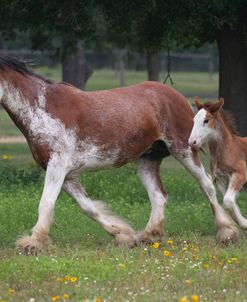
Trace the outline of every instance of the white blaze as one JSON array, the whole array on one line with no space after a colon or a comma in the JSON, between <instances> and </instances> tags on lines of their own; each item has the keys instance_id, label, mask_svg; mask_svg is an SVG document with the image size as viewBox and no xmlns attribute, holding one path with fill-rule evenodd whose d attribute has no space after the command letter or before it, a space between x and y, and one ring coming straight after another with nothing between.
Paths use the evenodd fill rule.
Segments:
<instances>
[{"instance_id":1,"label":"white blaze","mask_svg":"<svg viewBox=\"0 0 247 302\"><path fill-rule=\"evenodd\" d=\"M193 146L199 148L204 144L207 143L210 138L216 136L216 134L217 134L215 129L209 127L209 123L204 121L207 121L206 114L207 116L207 111L204 109L200 109L194 118L194 126L193 126L191 134L188 141L190 146Z\"/></svg>"}]
</instances>

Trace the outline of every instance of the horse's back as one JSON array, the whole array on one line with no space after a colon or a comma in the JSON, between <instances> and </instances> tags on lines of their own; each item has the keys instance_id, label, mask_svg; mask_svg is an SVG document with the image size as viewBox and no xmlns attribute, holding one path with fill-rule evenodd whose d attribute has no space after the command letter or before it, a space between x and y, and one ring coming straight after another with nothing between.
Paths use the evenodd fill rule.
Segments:
<instances>
[{"instance_id":1,"label":"horse's back","mask_svg":"<svg viewBox=\"0 0 247 302\"><path fill-rule=\"evenodd\" d=\"M131 86L107 90L88 92L80 91L72 86L60 84L52 85L46 96L46 110L54 117L62 121L66 128L74 129L79 140L93 141L97 144L109 148L120 149L131 158L137 157L144 152L157 140L169 141L171 145L182 146L186 145L193 122L193 113L191 108L187 101L184 97L169 86L156 82L145 82Z\"/></svg>"},{"instance_id":2,"label":"horse's back","mask_svg":"<svg viewBox=\"0 0 247 302\"><path fill-rule=\"evenodd\" d=\"M47 110L59 114L65 113L68 114L68 109L74 113L72 114L83 115L82 116L91 112L96 116L100 115L111 114L114 116L122 116L127 113L129 115L145 112L150 112L155 111L157 117L157 110L172 111L173 113L183 111L186 117L193 117L193 113L191 107L183 95L167 85L156 82L148 81L126 87L88 92L82 91L70 85L56 84L51 86L47 93ZM161 112L166 115L167 112Z\"/></svg>"}]
</instances>

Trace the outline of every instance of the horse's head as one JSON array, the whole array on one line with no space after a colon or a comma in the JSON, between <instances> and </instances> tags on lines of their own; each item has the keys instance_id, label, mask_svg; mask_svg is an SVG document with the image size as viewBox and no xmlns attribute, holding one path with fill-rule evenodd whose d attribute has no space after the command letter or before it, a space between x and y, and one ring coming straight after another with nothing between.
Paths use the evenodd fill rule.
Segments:
<instances>
[{"instance_id":1,"label":"horse's head","mask_svg":"<svg viewBox=\"0 0 247 302\"><path fill-rule=\"evenodd\" d=\"M203 104L197 96L195 99L195 104L199 112L195 115L194 120L194 125L190 136L188 142L192 149L199 149L203 144L208 142L209 140L217 135L216 128L215 130L216 124L216 120L218 111L222 108L224 102L223 98L221 98L217 101L213 103L209 103Z\"/></svg>"}]
</instances>

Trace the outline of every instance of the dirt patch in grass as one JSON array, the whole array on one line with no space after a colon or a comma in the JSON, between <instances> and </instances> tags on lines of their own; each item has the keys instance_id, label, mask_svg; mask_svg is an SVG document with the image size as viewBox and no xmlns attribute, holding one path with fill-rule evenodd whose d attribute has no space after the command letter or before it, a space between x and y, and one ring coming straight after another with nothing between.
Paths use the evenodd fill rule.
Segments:
<instances>
[{"instance_id":1,"label":"dirt patch in grass","mask_svg":"<svg viewBox=\"0 0 247 302\"><path fill-rule=\"evenodd\" d=\"M26 140L24 136L1 136L0 139L0 144L11 144L26 143Z\"/></svg>"}]
</instances>

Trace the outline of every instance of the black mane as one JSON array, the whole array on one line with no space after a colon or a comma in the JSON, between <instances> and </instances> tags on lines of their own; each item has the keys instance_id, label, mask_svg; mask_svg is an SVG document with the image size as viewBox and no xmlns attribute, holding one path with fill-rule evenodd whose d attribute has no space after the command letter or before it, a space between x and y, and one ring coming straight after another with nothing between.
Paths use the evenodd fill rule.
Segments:
<instances>
[{"instance_id":1,"label":"black mane","mask_svg":"<svg viewBox=\"0 0 247 302\"><path fill-rule=\"evenodd\" d=\"M45 82L46 83L51 84L54 82L52 81L47 79L37 74L30 69L29 69L25 63L15 59L11 57L5 56L0 56L0 70L11 69L23 75L24 76L28 75L34 77L35 77Z\"/></svg>"}]
</instances>

